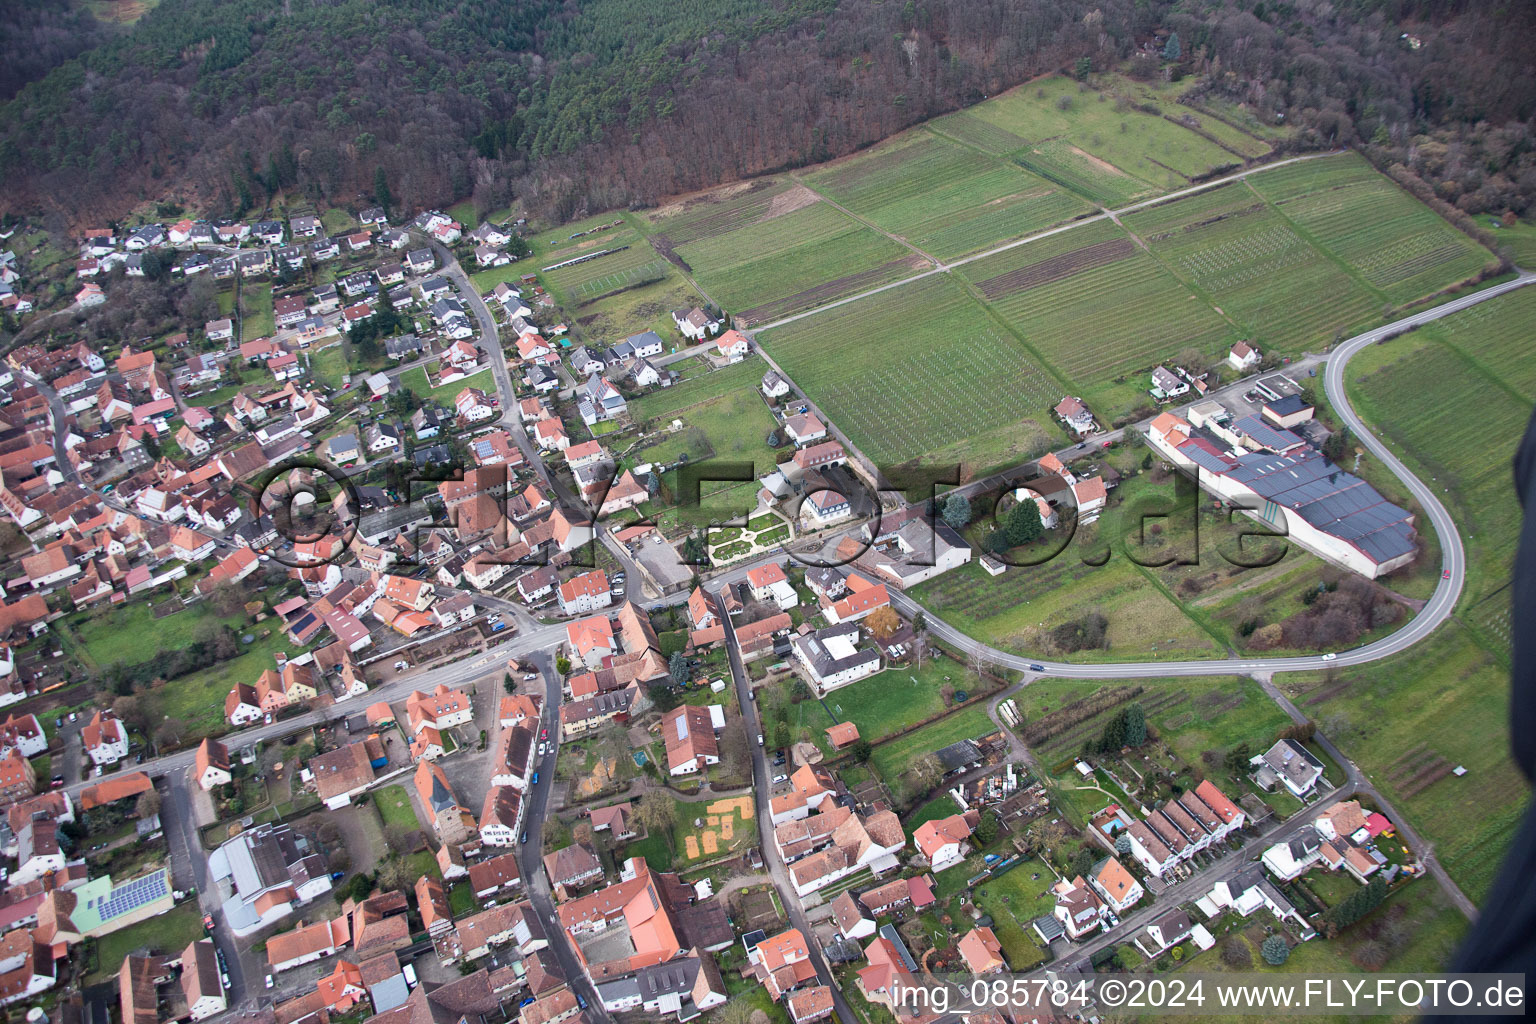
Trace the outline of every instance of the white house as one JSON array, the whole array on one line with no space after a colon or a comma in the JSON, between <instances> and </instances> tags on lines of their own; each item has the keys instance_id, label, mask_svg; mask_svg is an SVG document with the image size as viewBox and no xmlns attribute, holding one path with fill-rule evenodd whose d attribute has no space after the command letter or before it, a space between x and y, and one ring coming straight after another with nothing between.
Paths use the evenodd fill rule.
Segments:
<instances>
[{"instance_id":1,"label":"white house","mask_svg":"<svg viewBox=\"0 0 1536 1024\"><path fill-rule=\"evenodd\" d=\"M610 606L612 602L612 592L606 574L601 570L595 570L574 577L559 586L559 601L562 611L569 615L585 614Z\"/></svg>"},{"instance_id":2,"label":"white house","mask_svg":"<svg viewBox=\"0 0 1536 1024\"><path fill-rule=\"evenodd\" d=\"M855 621L838 624L795 638L792 643L795 657L814 686L822 693L845 686L878 672L881 666L881 656L877 645L859 646L861 629Z\"/></svg>"},{"instance_id":3,"label":"white house","mask_svg":"<svg viewBox=\"0 0 1536 1024\"><path fill-rule=\"evenodd\" d=\"M1240 341L1232 346L1227 361L1233 368L1242 371L1249 371L1258 366L1262 358L1261 352L1245 341Z\"/></svg>"},{"instance_id":4,"label":"white house","mask_svg":"<svg viewBox=\"0 0 1536 1024\"><path fill-rule=\"evenodd\" d=\"M750 349L750 344L746 336L739 331L733 329L725 332L716 343L720 355L732 363L741 361L748 353Z\"/></svg>"},{"instance_id":5,"label":"white house","mask_svg":"<svg viewBox=\"0 0 1536 1024\"><path fill-rule=\"evenodd\" d=\"M82 746L95 765L114 764L128 755L128 739L126 729L111 710L97 712L81 733Z\"/></svg>"},{"instance_id":6,"label":"white house","mask_svg":"<svg viewBox=\"0 0 1536 1024\"><path fill-rule=\"evenodd\" d=\"M962 862L970 849L968 840L980 816L974 811L964 814L958 814L924 823L914 832L913 840L918 849L928 860L932 871L937 872L950 868Z\"/></svg>"},{"instance_id":7,"label":"white house","mask_svg":"<svg viewBox=\"0 0 1536 1024\"><path fill-rule=\"evenodd\" d=\"M754 599L765 601L772 601L783 611L798 605L799 600L797 592L785 573L783 567L776 562L748 569L747 578Z\"/></svg>"},{"instance_id":8,"label":"white house","mask_svg":"<svg viewBox=\"0 0 1536 1024\"><path fill-rule=\"evenodd\" d=\"M1095 866L1089 882L1104 902L1118 913L1123 913L1138 902L1145 895L1142 886L1116 858L1109 856Z\"/></svg>"},{"instance_id":9,"label":"white house","mask_svg":"<svg viewBox=\"0 0 1536 1024\"><path fill-rule=\"evenodd\" d=\"M721 322L708 314L700 306L689 309L679 309L672 312L672 318L679 331L686 337L695 342L701 341L719 329Z\"/></svg>"}]
</instances>

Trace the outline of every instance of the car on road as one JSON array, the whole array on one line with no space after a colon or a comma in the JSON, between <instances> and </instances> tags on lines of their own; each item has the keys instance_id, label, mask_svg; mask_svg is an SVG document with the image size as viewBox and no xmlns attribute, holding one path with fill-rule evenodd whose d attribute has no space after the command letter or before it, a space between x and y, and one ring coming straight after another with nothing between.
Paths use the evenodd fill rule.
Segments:
<instances>
[{"instance_id":1,"label":"car on road","mask_svg":"<svg viewBox=\"0 0 1536 1024\"><path fill-rule=\"evenodd\" d=\"M1044 665L1037 663L1031 663L1029 667L1033 671L1040 672L1044 672Z\"/></svg>"},{"instance_id":2,"label":"car on road","mask_svg":"<svg viewBox=\"0 0 1536 1024\"><path fill-rule=\"evenodd\" d=\"M757 740L759 747L763 746L764 740L763 734L759 733L757 736Z\"/></svg>"},{"instance_id":3,"label":"car on road","mask_svg":"<svg viewBox=\"0 0 1536 1024\"><path fill-rule=\"evenodd\" d=\"M1329 652L1321 655L1321 660L1326 661L1331 661L1335 660L1337 656L1336 653Z\"/></svg>"},{"instance_id":4,"label":"car on road","mask_svg":"<svg viewBox=\"0 0 1536 1024\"><path fill-rule=\"evenodd\" d=\"M64 775L53 775L50 781L50 788L57 788L62 787L65 783Z\"/></svg>"},{"instance_id":5,"label":"car on road","mask_svg":"<svg viewBox=\"0 0 1536 1024\"><path fill-rule=\"evenodd\" d=\"M215 926L214 917L210 914L205 914L203 920L203 925L206 931L211 933Z\"/></svg>"},{"instance_id":6,"label":"car on road","mask_svg":"<svg viewBox=\"0 0 1536 1024\"><path fill-rule=\"evenodd\" d=\"M1451 569L1445 569L1442 574L1442 579L1448 580L1452 578Z\"/></svg>"},{"instance_id":7,"label":"car on road","mask_svg":"<svg viewBox=\"0 0 1536 1024\"><path fill-rule=\"evenodd\" d=\"M541 728L540 737L541 740L546 740L548 737L548 731L547 727L542 729Z\"/></svg>"}]
</instances>

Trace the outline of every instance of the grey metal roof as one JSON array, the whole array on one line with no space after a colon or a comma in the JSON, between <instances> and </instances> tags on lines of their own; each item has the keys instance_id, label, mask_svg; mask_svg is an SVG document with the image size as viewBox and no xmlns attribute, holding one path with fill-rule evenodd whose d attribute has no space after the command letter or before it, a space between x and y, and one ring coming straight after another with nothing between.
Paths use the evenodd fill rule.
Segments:
<instances>
[{"instance_id":1,"label":"grey metal roof","mask_svg":"<svg viewBox=\"0 0 1536 1024\"><path fill-rule=\"evenodd\" d=\"M1228 474L1266 499L1289 509L1320 530L1344 540L1381 563L1413 551L1415 534L1407 511L1389 503L1372 486L1310 452L1294 456L1244 456Z\"/></svg>"}]
</instances>

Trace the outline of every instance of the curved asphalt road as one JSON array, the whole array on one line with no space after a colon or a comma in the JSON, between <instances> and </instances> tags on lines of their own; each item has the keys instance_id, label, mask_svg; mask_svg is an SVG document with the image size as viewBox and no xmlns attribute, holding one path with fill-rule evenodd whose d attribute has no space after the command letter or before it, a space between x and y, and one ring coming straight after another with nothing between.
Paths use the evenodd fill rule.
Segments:
<instances>
[{"instance_id":1,"label":"curved asphalt road","mask_svg":"<svg viewBox=\"0 0 1536 1024\"><path fill-rule=\"evenodd\" d=\"M1046 661L1005 652L974 640L900 592L891 593L894 606L909 615L923 610L929 632L968 654L977 654L995 665L1039 675L1089 679L1131 678L1186 675L1219 675L1301 671L1366 664L1406 650L1427 637L1452 614L1464 584L1466 564L1464 548L1454 520L1431 487L1416 477L1368 428L1349 403L1344 384L1344 372L1350 358L1365 347L1535 282L1536 272L1522 271L1512 280L1451 301L1348 339L1334 348L1325 369L1325 392L1341 419L1362 445L1393 472L1424 510L1441 542L1443 573L1447 573L1419 613L1403 629L1370 644L1344 652L1327 661L1321 656L1080 664Z\"/></svg>"}]
</instances>

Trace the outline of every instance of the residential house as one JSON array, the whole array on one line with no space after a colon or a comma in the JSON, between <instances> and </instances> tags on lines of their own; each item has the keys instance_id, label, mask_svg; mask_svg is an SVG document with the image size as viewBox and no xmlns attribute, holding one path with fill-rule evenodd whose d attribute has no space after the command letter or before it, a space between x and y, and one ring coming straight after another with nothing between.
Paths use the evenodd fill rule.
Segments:
<instances>
[{"instance_id":1,"label":"residential house","mask_svg":"<svg viewBox=\"0 0 1536 1024\"><path fill-rule=\"evenodd\" d=\"M931 870L936 873L961 863L970 849L969 838L979 820L979 814L971 811L925 822L916 829L913 835L914 844L922 855L928 860Z\"/></svg>"},{"instance_id":2,"label":"residential house","mask_svg":"<svg viewBox=\"0 0 1536 1024\"><path fill-rule=\"evenodd\" d=\"M1107 905L1117 913L1124 913L1144 896L1144 889L1116 858L1108 857L1096 864L1089 878L1090 884Z\"/></svg>"}]
</instances>

